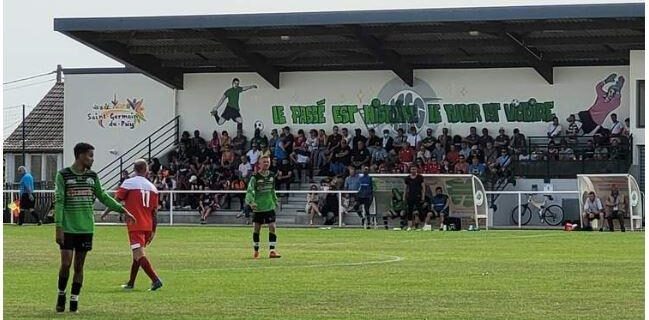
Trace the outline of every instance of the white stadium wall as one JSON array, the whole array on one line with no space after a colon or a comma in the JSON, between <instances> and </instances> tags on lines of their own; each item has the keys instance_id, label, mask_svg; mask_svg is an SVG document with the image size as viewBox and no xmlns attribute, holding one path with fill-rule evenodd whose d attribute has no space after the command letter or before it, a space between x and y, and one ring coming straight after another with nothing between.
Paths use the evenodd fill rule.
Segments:
<instances>
[{"instance_id":1,"label":"white stadium wall","mask_svg":"<svg viewBox=\"0 0 649 320\"><path fill-rule=\"evenodd\" d=\"M256 73L188 74L184 75L184 90L174 91L143 75L129 73L115 74L66 74L64 144L66 165L73 160L72 147L80 140L91 142L97 147L95 168L100 168L117 157L112 153L124 152L178 114L182 130L192 131L198 129L207 140L214 129L227 130L234 135L236 124L231 120L218 128L209 112L226 90L231 87L232 79L239 78L241 86L255 85L259 87L240 93L239 103L244 124L244 133L251 138L256 120L262 121L267 136L271 128L291 127L293 131L324 128L329 133L333 125L366 131L371 127L381 130L410 126L401 122L415 121L420 131L432 126L438 135L443 127L449 128L452 134L468 135L469 126L488 127L492 135L496 135L498 128L504 127L509 135L515 127L528 136L544 135L550 118L556 113L565 129L567 116L592 109L596 99L596 86L606 78L613 79L604 86L605 91L629 76L629 66L607 66L603 67L568 67L554 68L554 85L549 85L532 68L415 70L415 88L408 87L390 71L285 72L281 74L281 89L275 89ZM113 127L106 119L101 125L96 117L102 106L111 106L115 97L119 107L129 108L128 99L136 104L143 98L143 120L135 121L136 112L126 110L126 122ZM621 88L618 101L601 107L607 119L601 124L610 128L610 113L617 113L620 120L629 117L629 80ZM400 101L407 107L390 107ZM218 111L223 112L225 104Z\"/></svg>"},{"instance_id":2,"label":"white stadium wall","mask_svg":"<svg viewBox=\"0 0 649 320\"><path fill-rule=\"evenodd\" d=\"M175 116L174 91L155 81L141 74L129 73L116 74L65 74L64 114L64 166L70 165L74 161L73 146L79 142L88 142L95 146L95 160L93 168L98 170L115 159Z\"/></svg>"},{"instance_id":3,"label":"white stadium wall","mask_svg":"<svg viewBox=\"0 0 649 320\"><path fill-rule=\"evenodd\" d=\"M469 127L489 128L492 135L496 135L499 127L504 127L509 135L517 126L527 136L544 135L551 115L556 113L565 129L567 116L591 109L596 98L596 85L614 73L616 77L603 88L607 89L622 77L628 80L629 66L609 66L605 67L563 67L554 69L555 85L549 85L531 68L493 69L415 70L415 88L408 88L390 71L291 72L281 73L281 89L276 89L255 73L219 74L185 74L185 90L178 91L178 108L183 130L199 129L204 137L209 138L217 125L208 112L231 85L233 78L239 78L241 86L255 85L259 87L240 93L239 103L244 124L244 133L251 138L255 121L262 120L267 135L271 129L289 125L294 133L299 129L324 128L329 133L333 124L351 129L359 127L365 131L370 127L395 129L405 124L384 124L415 118L419 129L431 127L441 134L441 127L448 127L452 134L468 135ZM617 113L620 120L629 117L628 81L621 89L621 100L615 105L605 106L606 111ZM412 108L402 108L400 114L390 120L381 114L389 110L385 105L405 97L407 104L419 106L419 117L413 117ZM218 128L234 133L236 126L232 120ZM376 97L380 100L376 109L370 107ZM603 125L610 128L610 119L607 115ZM219 110L219 114L224 111L224 103ZM376 111L372 118L371 109Z\"/></svg>"}]
</instances>

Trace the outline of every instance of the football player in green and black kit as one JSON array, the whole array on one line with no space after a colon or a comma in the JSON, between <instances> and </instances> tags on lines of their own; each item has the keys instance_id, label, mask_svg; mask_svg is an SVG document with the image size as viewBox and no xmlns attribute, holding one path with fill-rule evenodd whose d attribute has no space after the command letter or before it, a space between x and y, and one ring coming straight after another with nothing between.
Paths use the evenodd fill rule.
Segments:
<instances>
[{"instance_id":1,"label":"football player in green and black kit","mask_svg":"<svg viewBox=\"0 0 649 320\"><path fill-rule=\"evenodd\" d=\"M245 203L253 210L253 239L254 251L253 258L257 259L259 256L260 231L263 224L268 224L269 234L270 258L281 258L275 249L277 241L276 230L276 218L275 209L277 205L277 196L275 189L276 178L275 174L269 171L270 163L270 156L262 156L259 160L260 169L251 177L248 186L245 199Z\"/></svg>"},{"instance_id":2,"label":"football player in green and black kit","mask_svg":"<svg viewBox=\"0 0 649 320\"><path fill-rule=\"evenodd\" d=\"M127 221L135 221L133 217L124 207L103 191L97 174L90 169L93 163L94 147L86 143L78 143L74 148L75 161L73 165L58 172L56 176L55 206L56 242L60 246L61 261L58 280L58 293L56 311L61 312L65 311L66 297L66 289L71 267L74 261L74 276L72 281L69 312L78 312L78 299L83 281L83 268L87 252L91 250L94 230L94 203L96 198L113 211L125 213Z\"/></svg>"}]
</instances>

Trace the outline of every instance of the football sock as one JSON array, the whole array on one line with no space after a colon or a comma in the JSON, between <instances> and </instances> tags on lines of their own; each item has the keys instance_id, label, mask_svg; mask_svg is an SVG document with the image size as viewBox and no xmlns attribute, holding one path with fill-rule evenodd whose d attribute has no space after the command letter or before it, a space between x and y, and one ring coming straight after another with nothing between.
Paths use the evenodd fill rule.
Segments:
<instances>
[{"instance_id":1,"label":"football sock","mask_svg":"<svg viewBox=\"0 0 649 320\"><path fill-rule=\"evenodd\" d=\"M258 233L253 233L253 246L255 251L259 251L260 234Z\"/></svg>"},{"instance_id":2,"label":"football sock","mask_svg":"<svg viewBox=\"0 0 649 320\"><path fill-rule=\"evenodd\" d=\"M65 291L67 286L68 277L63 277L59 276L58 281L58 290L60 295L65 295Z\"/></svg>"},{"instance_id":3,"label":"football sock","mask_svg":"<svg viewBox=\"0 0 649 320\"><path fill-rule=\"evenodd\" d=\"M136 278L140 265L139 261L134 259L133 260L131 268L130 277L128 284L128 285L133 286L135 286L134 285Z\"/></svg>"},{"instance_id":4,"label":"football sock","mask_svg":"<svg viewBox=\"0 0 649 320\"><path fill-rule=\"evenodd\" d=\"M145 272L148 275L152 282L158 281L158 277L146 256L144 256L139 259L139 264Z\"/></svg>"},{"instance_id":5,"label":"football sock","mask_svg":"<svg viewBox=\"0 0 649 320\"><path fill-rule=\"evenodd\" d=\"M276 246L277 238L276 234L274 233L269 233L269 242L270 250L274 250Z\"/></svg>"},{"instance_id":6,"label":"football sock","mask_svg":"<svg viewBox=\"0 0 649 320\"><path fill-rule=\"evenodd\" d=\"M386 229L390 228L388 226L388 217L386 216L383 217L383 222L385 229Z\"/></svg>"}]
</instances>

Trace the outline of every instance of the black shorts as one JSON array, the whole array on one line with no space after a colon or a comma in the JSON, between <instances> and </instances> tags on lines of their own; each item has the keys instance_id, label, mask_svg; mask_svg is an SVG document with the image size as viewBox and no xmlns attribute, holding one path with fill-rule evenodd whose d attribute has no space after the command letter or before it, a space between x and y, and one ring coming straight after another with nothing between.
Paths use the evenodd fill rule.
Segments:
<instances>
[{"instance_id":1,"label":"black shorts","mask_svg":"<svg viewBox=\"0 0 649 320\"><path fill-rule=\"evenodd\" d=\"M276 220L276 215L274 210L269 210L271 211L259 212L254 212L252 221L255 223L266 224L274 223Z\"/></svg>"},{"instance_id":2,"label":"black shorts","mask_svg":"<svg viewBox=\"0 0 649 320\"><path fill-rule=\"evenodd\" d=\"M614 210L616 211L612 211L605 217L610 218L619 219L620 217L624 218L624 213L619 211L620 210Z\"/></svg>"},{"instance_id":3,"label":"black shorts","mask_svg":"<svg viewBox=\"0 0 649 320\"><path fill-rule=\"evenodd\" d=\"M84 234L64 233L64 241L63 245L59 245L61 250L72 250L80 252L91 251L92 249L93 234Z\"/></svg>"},{"instance_id":4,"label":"black shorts","mask_svg":"<svg viewBox=\"0 0 649 320\"><path fill-rule=\"evenodd\" d=\"M411 221L414 217L414 213L416 212L420 214L422 212L420 200L409 200L409 198L406 202L406 218Z\"/></svg>"},{"instance_id":5,"label":"black shorts","mask_svg":"<svg viewBox=\"0 0 649 320\"><path fill-rule=\"evenodd\" d=\"M33 209L34 207L34 201L31 200L28 194L22 194L20 198L20 209L26 210Z\"/></svg>"},{"instance_id":6,"label":"black shorts","mask_svg":"<svg viewBox=\"0 0 649 320\"><path fill-rule=\"evenodd\" d=\"M226 120L234 120L237 118L241 118L241 115L238 109L236 109L227 105L226 105L225 109L221 117Z\"/></svg>"}]
</instances>

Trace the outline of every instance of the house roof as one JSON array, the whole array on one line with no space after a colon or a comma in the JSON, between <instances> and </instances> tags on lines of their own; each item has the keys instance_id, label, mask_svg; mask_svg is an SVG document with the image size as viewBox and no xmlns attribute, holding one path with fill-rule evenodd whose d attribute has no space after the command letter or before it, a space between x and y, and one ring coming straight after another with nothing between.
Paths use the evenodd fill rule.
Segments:
<instances>
[{"instance_id":1,"label":"house roof","mask_svg":"<svg viewBox=\"0 0 649 320\"><path fill-rule=\"evenodd\" d=\"M42 152L54 152L58 153L63 151L63 132L64 110L64 82L57 82L34 108L25 119L4 142L3 149L5 153L11 153L22 152L22 134L23 126L25 126L25 149L27 153Z\"/></svg>"},{"instance_id":2,"label":"house roof","mask_svg":"<svg viewBox=\"0 0 649 320\"><path fill-rule=\"evenodd\" d=\"M361 70L391 70L406 83L412 85L414 69L514 67L532 67L549 83L553 83L553 66L625 65L629 63L629 50L644 49L644 3L623 3L619 4L558 5L500 7L388 10L329 12L181 16L89 18L58 18L54 20L54 29L173 88L182 89L184 73L229 72L256 72L278 89L281 72L298 71Z\"/></svg>"}]
</instances>

